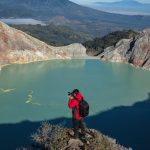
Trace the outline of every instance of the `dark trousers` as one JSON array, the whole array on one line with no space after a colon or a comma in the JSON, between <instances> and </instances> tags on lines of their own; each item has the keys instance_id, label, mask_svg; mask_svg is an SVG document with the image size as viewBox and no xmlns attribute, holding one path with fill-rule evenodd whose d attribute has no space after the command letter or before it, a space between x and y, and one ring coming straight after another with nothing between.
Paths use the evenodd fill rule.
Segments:
<instances>
[{"instance_id":1,"label":"dark trousers","mask_svg":"<svg viewBox=\"0 0 150 150\"><path fill-rule=\"evenodd\" d=\"M78 120L74 118L72 118L73 129L74 131L74 136L75 138L79 138L79 129L81 129L81 132L84 136L85 132L85 129L86 127L83 120L84 119Z\"/></svg>"}]
</instances>

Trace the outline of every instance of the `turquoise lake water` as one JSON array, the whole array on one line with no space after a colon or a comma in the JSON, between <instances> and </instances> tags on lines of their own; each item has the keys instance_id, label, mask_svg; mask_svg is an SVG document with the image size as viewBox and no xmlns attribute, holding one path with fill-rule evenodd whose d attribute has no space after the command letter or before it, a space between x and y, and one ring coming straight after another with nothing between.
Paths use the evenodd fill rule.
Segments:
<instances>
[{"instance_id":1,"label":"turquoise lake water","mask_svg":"<svg viewBox=\"0 0 150 150\"><path fill-rule=\"evenodd\" d=\"M0 123L15 123L20 122L25 120L34 121L40 121L48 119L52 119L60 117L71 117L69 109L67 107L67 103L68 99L67 92L75 88L79 88L83 94L85 99L90 103L91 110L89 115L93 115L97 113L102 112L117 106L130 106L136 102L147 98L148 94L150 91L150 79L149 81L150 72L139 69L134 68L128 65L120 64L115 64L103 62L96 60L52 60L54 61L41 62L22 65L13 65L5 67L0 73Z\"/></svg>"},{"instance_id":2,"label":"turquoise lake water","mask_svg":"<svg viewBox=\"0 0 150 150\"><path fill-rule=\"evenodd\" d=\"M18 123L26 120L34 122L37 121L49 120L58 118L62 117L71 118L71 111L67 107L68 97L67 92L73 90L71 89L78 88L83 94L85 99L89 102L90 106L90 116L96 115L96 114L110 110L115 107L126 106L131 106L137 102L143 101L148 98L148 93L150 93L150 71L145 71L141 69L137 69L129 65L121 64L114 63L102 62L98 60L51 60L53 61L39 62L22 65L11 65L4 68L2 70L0 73L0 124Z\"/></svg>"}]
</instances>

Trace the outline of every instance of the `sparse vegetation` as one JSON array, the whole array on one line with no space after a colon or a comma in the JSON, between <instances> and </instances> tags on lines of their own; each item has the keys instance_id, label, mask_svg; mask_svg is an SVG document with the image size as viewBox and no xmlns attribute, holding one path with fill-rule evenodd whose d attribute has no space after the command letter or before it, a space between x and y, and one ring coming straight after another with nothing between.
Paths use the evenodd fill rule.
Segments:
<instances>
[{"instance_id":1,"label":"sparse vegetation","mask_svg":"<svg viewBox=\"0 0 150 150\"><path fill-rule=\"evenodd\" d=\"M137 33L131 30L117 31L110 33L109 34L105 36L100 38L96 38L92 40L93 36L82 32L79 32L75 31L68 27L62 26L56 26L52 24L46 26L38 25L13 25L14 28L21 30L32 36L37 38L42 41L46 42L48 44L55 46L61 46L69 44L78 42L83 44L87 49L87 51L92 53L93 55L97 55L101 52L107 47L113 45L115 45L120 39L125 38L130 38L134 36Z\"/></svg>"},{"instance_id":2,"label":"sparse vegetation","mask_svg":"<svg viewBox=\"0 0 150 150\"><path fill-rule=\"evenodd\" d=\"M68 128L66 128L61 125L52 125L48 122L43 122L39 128L35 133L31 135L32 139L33 142L32 147L26 148L20 148L16 150L74 150L72 149L79 150L132 150L123 147L117 144L116 145L116 140L110 138L93 129L88 129L85 137L82 137L81 135L80 139L73 139L71 135L69 134L72 130Z\"/></svg>"},{"instance_id":3,"label":"sparse vegetation","mask_svg":"<svg viewBox=\"0 0 150 150\"><path fill-rule=\"evenodd\" d=\"M124 39L128 39L134 37L136 34L137 33L131 30L126 30L122 31L119 31L113 32L101 38L96 38L93 40L88 41L82 44L87 48L87 52L92 54L93 55L97 55L101 53L101 51L102 53L104 49L108 47L116 44L119 40Z\"/></svg>"},{"instance_id":4,"label":"sparse vegetation","mask_svg":"<svg viewBox=\"0 0 150 150\"><path fill-rule=\"evenodd\" d=\"M63 139L62 139L62 134L65 135L64 132L63 126L61 124L59 125L53 125L47 122L43 122L37 131L37 132L31 135L32 139L33 143L34 142L33 146L37 148L48 149L60 149L63 145L65 146L67 145L64 145L68 143L62 143ZM67 135L63 137L63 138L67 138L68 137Z\"/></svg>"},{"instance_id":5,"label":"sparse vegetation","mask_svg":"<svg viewBox=\"0 0 150 150\"><path fill-rule=\"evenodd\" d=\"M92 38L93 37L88 34L82 33L84 32L79 32L75 31L68 27L62 26L56 26L52 24L46 26L38 25L13 25L14 28L21 30L32 36L37 38L42 41L46 42L48 44L55 46L61 46L70 44L75 43L81 43L86 41L92 39Z\"/></svg>"}]
</instances>

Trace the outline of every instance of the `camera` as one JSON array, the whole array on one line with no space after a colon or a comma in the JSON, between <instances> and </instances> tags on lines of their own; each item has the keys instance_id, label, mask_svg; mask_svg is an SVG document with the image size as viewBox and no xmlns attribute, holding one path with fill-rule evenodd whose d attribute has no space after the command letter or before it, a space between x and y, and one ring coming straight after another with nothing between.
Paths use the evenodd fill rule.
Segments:
<instances>
[{"instance_id":1,"label":"camera","mask_svg":"<svg viewBox=\"0 0 150 150\"><path fill-rule=\"evenodd\" d=\"M74 89L72 92L68 92L68 96L75 96L73 95L79 93L79 90L78 89Z\"/></svg>"},{"instance_id":2,"label":"camera","mask_svg":"<svg viewBox=\"0 0 150 150\"><path fill-rule=\"evenodd\" d=\"M68 96L73 96L73 92L68 92Z\"/></svg>"}]
</instances>

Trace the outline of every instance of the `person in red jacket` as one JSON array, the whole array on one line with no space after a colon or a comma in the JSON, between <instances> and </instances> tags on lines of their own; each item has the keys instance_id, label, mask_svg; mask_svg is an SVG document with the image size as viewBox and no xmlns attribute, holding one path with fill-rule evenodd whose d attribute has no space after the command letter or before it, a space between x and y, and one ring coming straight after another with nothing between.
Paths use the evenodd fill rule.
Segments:
<instances>
[{"instance_id":1,"label":"person in red jacket","mask_svg":"<svg viewBox=\"0 0 150 150\"><path fill-rule=\"evenodd\" d=\"M74 91L70 93L67 95L71 95L70 96L68 103L68 106L71 110L72 108L72 121L74 133L74 138L79 138L79 128L80 128L83 135L85 134L85 125L83 121L83 118L80 116L79 111L79 102L83 100L83 96L82 95L78 89L74 89L76 90L72 90Z\"/></svg>"}]
</instances>

